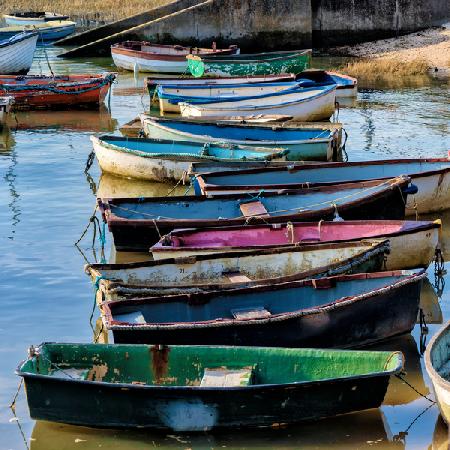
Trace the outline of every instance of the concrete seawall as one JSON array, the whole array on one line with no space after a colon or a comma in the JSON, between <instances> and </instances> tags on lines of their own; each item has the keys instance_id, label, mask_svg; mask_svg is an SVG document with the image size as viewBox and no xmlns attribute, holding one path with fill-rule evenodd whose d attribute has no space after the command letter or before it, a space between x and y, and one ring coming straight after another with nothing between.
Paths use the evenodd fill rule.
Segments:
<instances>
[{"instance_id":1,"label":"concrete seawall","mask_svg":"<svg viewBox=\"0 0 450 450\"><path fill-rule=\"evenodd\" d=\"M174 43L210 46L214 40L220 46L238 44L244 52L279 49L308 48L313 46L317 48L356 43L408 33L443 23L450 18L450 0L178 0L153 10L61 40L58 45L83 45L60 56L93 56L109 53L110 44L127 40L148 40L158 43Z\"/></svg>"}]
</instances>

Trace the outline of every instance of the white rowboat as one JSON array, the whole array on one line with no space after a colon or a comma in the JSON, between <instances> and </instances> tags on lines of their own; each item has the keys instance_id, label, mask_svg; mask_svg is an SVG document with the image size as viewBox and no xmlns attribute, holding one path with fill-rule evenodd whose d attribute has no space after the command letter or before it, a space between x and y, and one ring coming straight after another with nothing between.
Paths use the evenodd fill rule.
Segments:
<instances>
[{"instance_id":1,"label":"white rowboat","mask_svg":"<svg viewBox=\"0 0 450 450\"><path fill-rule=\"evenodd\" d=\"M34 33L25 32L16 35L9 39L0 41L0 74L6 75L13 74L27 74L32 64L33 58L37 43L38 37L38 33Z\"/></svg>"}]
</instances>

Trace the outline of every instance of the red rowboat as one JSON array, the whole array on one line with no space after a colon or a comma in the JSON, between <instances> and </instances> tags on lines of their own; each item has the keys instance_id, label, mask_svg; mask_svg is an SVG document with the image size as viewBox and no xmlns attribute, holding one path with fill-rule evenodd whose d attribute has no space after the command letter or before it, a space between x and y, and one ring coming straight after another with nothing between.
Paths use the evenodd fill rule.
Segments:
<instances>
[{"instance_id":1,"label":"red rowboat","mask_svg":"<svg viewBox=\"0 0 450 450\"><path fill-rule=\"evenodd\" d=\"M112 83L115 78L115 74L111 73L93 75L45 76L34 75L24 76L0 76L0 95L8 95L14 97L14 109L55 109L88 108L98 107L104 100Z\"/></svg>"},{"instance_id":2,"label":"red rowboat","mask_svg":"<svg viewBox=\"0 0 450 450\"><path fill-rule=\"evenodd\" d=\"M266 249L275 247L300 246L329 242L348 241L370 238L389 239L390 243L390 253L387 257L386 263L389 270L393 270L428 266L434 257L439 238L440 221L363 220L365 221L356 221L301 223L294 223L214 228L176 230L165 236L150 249L154 259L181 257L193 255L221 253L242 250Z\"/></svg>"}]
</instances>

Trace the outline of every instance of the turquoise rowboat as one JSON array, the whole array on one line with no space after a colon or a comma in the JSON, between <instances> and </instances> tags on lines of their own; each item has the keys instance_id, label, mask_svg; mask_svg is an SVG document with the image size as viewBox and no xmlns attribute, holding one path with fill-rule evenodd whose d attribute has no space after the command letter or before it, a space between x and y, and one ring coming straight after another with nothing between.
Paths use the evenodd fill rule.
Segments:
<instances>
[{"instance_id":1,"label":"turquoise rowboat","mask_svg":"<svg viewBox=\"0 0 450 450\"><path fill-rule=\"evenodd\" d=\"M199 59L188 58L188 63L189 69L193 74L198 73L199 67L204 70L204 75L234 76L257 75L274 75L290 73L299 73L309 68L311 57L311 50L297 50L299 51L275 52L252 54L233 55L225 57L206 57Z\"/></svg>"},{"instance_id":2,"label":"turquoise rowboat","mask_svg":"<svg viewBox=\"0 0 450 450\"><path fill-rule=\"evenodd\" d=\"M20 364L16 373L24 379L30 416L34 419L97 427L125 427L167 429L179 432L230 428L272 426L278 423L296 423L380 406L386 393L390 377L400 372L403 366L402 352L389 352L236 347L79 344L47 343L29 350L29 358Z\"/></svg>"},{"instance_id":3,"label":"turquoise rowboat","mask_svg":"<svg viewBox=\"0 0 450 450\"><path fill-rule=\"evenodd\" d=\"M263 148L249 147L221 144L197 143L193 142L135 138L126 138L106 135L99 137L92 136L94 151L102 171L112 173L118 176L155 181L179 181L187 175L192 162L197 161L227 162L234 161L268 161L272 159L284 159L289 150L270 148Z\"/></svg>"},{"instance_id":4,"label":"turquoise rowboat","mask_svg":"<svg viewBox=\"0 0 450 450\"><path fill-rule=\"evenodd\" d=\"M293 124L292 126L288 124L229 124L224 122L202 121L197 121L185 119L172 119L155 117L141 113L140 117L143 130L147 137L157 139L165 139L177 141L188 141L201 143L216 142L237 145L253 146L265 148L284 148L290 151L286 156L287 161L298 161L302 160L321 161L338 160L341 128L330 123L321 127Z\"/></svg>"}]
</instances>

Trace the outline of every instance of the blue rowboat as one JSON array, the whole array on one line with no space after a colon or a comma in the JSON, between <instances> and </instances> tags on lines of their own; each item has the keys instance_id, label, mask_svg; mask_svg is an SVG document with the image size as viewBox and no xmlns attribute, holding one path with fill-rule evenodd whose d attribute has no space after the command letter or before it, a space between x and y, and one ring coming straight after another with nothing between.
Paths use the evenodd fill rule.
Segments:
<instances>
[{"instance_id":1,"label":"blue rowboat","mask_svg":"<svg viewBox=\"0 0 450 450\"><path fill-rule=\"evenodd\" d=\"M303 87L310 87L314 84L311 80L301 81L286 82L235 84L231 83L218 86L205 85L201 86L179 85L172 85L158 86L156 90L159 100L159 106L162 114L170 112L175 113L180 113L179 103L214 103L230 99L232 100L237 99L242 100L275 94L280 92L287 93Z\"/></svg>"},{"instance_id":2,"label":"blue rowboat","mask_svg":"<svg viewBox=\"0 0 450 450\"><path fill-rule=\"evenodd\" d=\"M41 24L22 26L18 25L14 26L9 26L0 28L0 39L7 39L25 30L36 31L39 35L39 41L48 41L60 39L71 34L75 31L76 23L71 21L48 21Z\"/></svg>"},{"instance_id":3,"label":"blue rowboat","mask_svg":"<svg viewBox=\"0 0 450 450\"><path fill-rule=\"evenodd\" d=\"M262 192L257 195L239 194L219 196L210 198L203 196L194 196L112 199L99 199L99 206L114 238L116 250L127 250L146 251L164 235L176 229L185 228L196 228L201 229L209 227L271 223L285 223L289 221L313 221L333 219L337 213L346 220L373 219L385 219L400 220L404 218L406 200L413 187L408 188L409 178L401 177L395 179L362 183L355 183L276 193L266 193Z\"/></svg>"},{"instance_id":4,"label":"blue rowboat","mask_svg":"<svg viewBox=\"0 0 450 450\"><path fill-rule=\"evenodd\" d=\"M192 161L204 161L208 160L214 162L247 161L268 161L272 159L284 159L289 150L270 148L262 148L191 142L154 139L128 138L107 135L99 137L92 136L91 139L97 159L102 170L120 176L156 181L173 180L178 181L187 176Z\"/></svg>"},{"instance_id":5,"label":"blue rowboat","mask_svg":"<svg viewBox=\"0 0 450 450\"><path fill-rule=\"evenodd\" d=\"M440 211L450 208L450 158L436 158L434 159L411 159L379 160L359 162L298 165L286 165L256 169L226 171L201 174L195 177L194 185L196 194L221 194L239 192L277 191L281 189L298 189L308 186L319 186L378 179L386 179L407 174L418 189L418 193L412 198L407 207L409 213L427 213Z\"/></svg>"},{"instance_id":6,"label":"blue rowboat","mask_svg":"<svg viewBox=\"0 0 450 450\"><path fill-rule=\"evenodd\" d=\"M186 140L202 143L211 142L218 142L230 144L263 147L280 147L290 150L285 159L292 161L307 160L318 161L336 160L338 156L340 137L340 127L331 124L319 126L279 124L230 124L223 122L196 121L185 119L171 119L155 117L143 114L140 117L144 132L148 137L157 139Z\"/></svg>"},{"instance_id":7,"label":"blue rowboat","mask_svg":"<svg viewBox=\"0 0 450 450\"><path fill-rule=\"evenodd\" d=\"M226 290L144 298L107 302L101 305L104 323L107 329L113 332L115 343L132 343L189 344L303 347L314 346L318 348L329 347L348 348L365 345L410 332L416 323L419 306L422 281L426 276L425 270L383 272L345 275L277 284L270 284Z\"/></svg>"}]
</instances>

